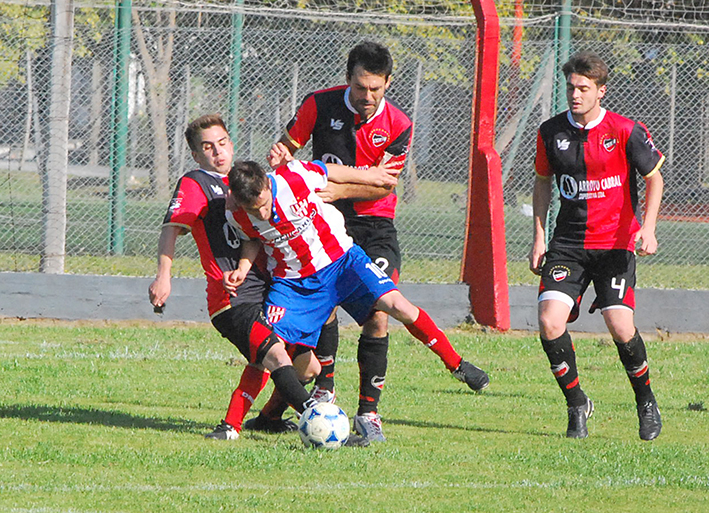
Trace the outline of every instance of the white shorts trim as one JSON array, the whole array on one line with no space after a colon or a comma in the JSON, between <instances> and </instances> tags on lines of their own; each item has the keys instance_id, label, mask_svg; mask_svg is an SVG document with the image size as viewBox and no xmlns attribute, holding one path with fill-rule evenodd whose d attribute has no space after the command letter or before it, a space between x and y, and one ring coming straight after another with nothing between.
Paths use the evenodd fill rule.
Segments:
<instances>
[{"instance_id":1,"label":"white shorts trim","mask_svg":"<svg viewBox=\"0 0 709 513\"><path fill-rule=\"evenodd\" d=\"M616 309L626 309L632 312L634 312L635 311L631 308L625 305L611 305L600 309L602 313L603 312L607 310Z\"/></svg>"},{"instance_id":2,"label":"white shorts trim","mask_svg":"<svg viewBox=\"0 0 709 513\"><path fill-rule=\"evenodd\" d=\"M538 298L538 302L550 300L557 300L565 303L571 310L576 302L568 295L562 292L553 290L548 290L541 293Z\"/></svg>"}]
</instances>

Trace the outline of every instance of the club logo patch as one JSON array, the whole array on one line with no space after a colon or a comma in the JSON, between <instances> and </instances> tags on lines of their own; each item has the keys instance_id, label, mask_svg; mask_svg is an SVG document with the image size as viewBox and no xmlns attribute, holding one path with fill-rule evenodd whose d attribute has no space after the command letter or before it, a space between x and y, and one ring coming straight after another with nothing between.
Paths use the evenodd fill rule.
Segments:
<instances>
[{"instance_id":1,"label":"club logo patch","mask_svg":"<svg viewBox=\"0 0 709 513\"><path fill-rule=\"evenodd\" d=\"M380 147L384 145L389 141L390 137L388 132L380 128L378 128L373 130L370 136L371 142L375 147Z\"/></svg>"},{"instance_id":2,"label":"club logo patch","mask_svg":"<svg viewBox=\"0 0 709 513\"><path fill-rule=\"evenodd\" d=\"M557 378L563 377L565 375L569 372L569 365L564 361L557 365L553 366L552 365L551 370L554 376Z\"/></svg>"},{"instance_id":3,"label":"club logo patch","mask_svg":"<svg viewBox=\"0 0 709 513\"><path fill-rule=\"evenodd\" d=\"M372 386L380 390L383 390L385 383L385 377L383 376L378 376L376 375L372 377L370 381Z\"/></svg>"},{"instance_id":4,"label":"club logo patch","mask_svg":"<svg viewBox=\"0 0 709 513\"><path fill-rule=\"evenodd\" d=\"M558 265L550 268L550 275L557 283L562 281L571 275L570 269L565 266Z\"/></svg>"},{"instance_id":5,"label":"club logo patch","mask_svg":"<svg viewBox=\"0 0 709 513\"><path fill-rule=\"evenodd\" d=\"M602 144L605 150L610 153L614 150L616 146L618 141L616 140L618 139L613 136L609 135L604 135L602 138Z\"/></svg>"},{"instance_id":6,"label":"club logo patch","mask_svg":"<svg viewBox=\"0 0 709 513\"><path fill-rule=\"evenodd\" d=\"M281 320L284 316L286 312L286 308L272 305L269 305L267 309L267 319L270 324L275 324Z\"/></svg>"},{"instance_id":7,"label":"club logo patch","mask_svg":"<svg viewBox=\"0 0 709 513\"><path fill-rule=\"evenodd\" d=\"M293 214L298 217L305 217L307 216L309 204L307 199L303 199L294 204L290 205L290 208Z\"/></svg>"}]
</instances>

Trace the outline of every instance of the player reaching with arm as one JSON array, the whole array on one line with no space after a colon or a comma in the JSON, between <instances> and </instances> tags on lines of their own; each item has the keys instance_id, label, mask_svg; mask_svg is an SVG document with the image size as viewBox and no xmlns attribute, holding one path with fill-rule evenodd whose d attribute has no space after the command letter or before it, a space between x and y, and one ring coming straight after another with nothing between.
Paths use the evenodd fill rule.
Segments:
<instances>
[{"instance_id":1,"label":"player reaching with arm","mask_svg":"<svg viewBox=\"0 0 709 513\"><path fill-rule=\"evenodd\" d=\"M266 384L270 374L282 398L300 412L310 400L309 394L299 381L310 379L319 372L319 365L309 350L294 355L297 371L282 341L277 338L263 316L262 307L267 288L268 273L257 265L248 274L239 288L231 297L222 288L222 272L236 269L240 256L240 240L226 222L225 209L228 188L227 175L233 160L233 146L223 121L218 115L205 115L190 123L185 133L193 157L200 168L184 175L178 183L164 222L158 245L158 267L156 279L149 286L149 299L155 307L162 308L171 293L171 271L177 237L190 231L197 245L207 282L207 297L209 314L214 327L240 350L249 363L244 370L238 387L232 395L225 419L207 438L220 439L237 439L243 419L256 397ZM295 423L279 419L265 426L271 431L295 430Z\"/></svg>"},{"instance_id":2,"label":"player reaching with arm","mask_svg":"<svg viewBox=\"0 0 709 513\"><path fill-rule=\"evenodd\" d=\"M227 219L240 230L242 238L263 243L268 259L268 267L274 279L266 301L267 316L275 332L286 339L310 347L316 345L322 323L326 320L335 306L340 305L361 325L370 317L374 309L385 312L403 323L411 334L443 357L451 360L454 369L462 362L444 334L423 310L410 303L398 290L393 282L352 240L346 232L343 215L330 204L326 204L316 192L326 186L328 172L335 174L339 171L320 162L291 161L268 175L256 162L236 162L229 175L230 190L239 209L227 213ZM233 283L238 283L252 262L242 258L237 272L225 273L224 281L227 288Z\"/></svg>"},{"instance_id":3,"label":"player reaching with arm","mask_svg":"<svg viewBox=\"0 0 709 513\"><path fill-rule=\"evenodd\" d=\"M359 170L386 163L402 170L412 135L412 121L396 104L384 96L391 83L393 63L389 50L378 43L364 42L353 48L348 57L345 85L314 92L306 96L296 114L288 124L281 142L294 152L301 148L312 138L313 160L346 165ZM331 181L318 193L325 201L334 204L344 216L347 232L365 252L394 282L398 284L401 261L396 229L393 222L397 200L393 186L375 186ZM355 425L357 432L374 441L384 441L378 407L387 369L388 335L388 318L386 312L376 311L364 324L359 338L357 355L360 371L360 386L359 405ZM333 315L323 329L316 350L323 369L317 380L312 396L319 400L334 400L334 371L338 340L337 318ZM438 355L454 376L474 390L482 390L490 382L485 372L460 358L458 354L446 352Z\"/></svg>"},{"instance_id":4,"label":"player reaching with arm","mask_svg":"<svg viewBox=\"0 0 709 513\"><path fill-rule=\"evenodd\" d=\"M590 310L600 309L634 391L639 421L639 437L645 441L659 437L662 425L660 413L651 387L645 344L634 324L636 269L635 247L640 256L656 253L657 247L655 229L663 188L663 179L659 170L665 158L655 147L647 130L643 125L601 108L601 99L605 96L608 68L598 55L590 52L579 52L562 67L566 79L569 110L545 122L540 127L537 140L536 173L533 196L534 236L529 258L530 269L541 276L538 309L541 342L550 362L552 371L566 399L568 410L567 438L588 437L587 422L595 407L580 387L574 347L566 325L577 317L581 298L591 281L597 294ZM560 209L556 219L556 227L547 251L545 223L552 192L552 179L556 180L560 195ZM638 220L638 197L636 173L640 174L646 182L645 211L642 226Z\"/></svg>"}]
</instances>

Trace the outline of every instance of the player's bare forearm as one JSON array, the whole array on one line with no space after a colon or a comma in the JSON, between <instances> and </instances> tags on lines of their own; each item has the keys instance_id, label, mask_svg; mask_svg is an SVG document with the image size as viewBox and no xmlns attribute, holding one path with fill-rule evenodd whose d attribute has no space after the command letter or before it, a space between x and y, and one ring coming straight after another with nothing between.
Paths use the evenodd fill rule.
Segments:
<instances>
[{"instance_id":1,"label":"player's bare forearm","mask_svg":"<svg viewBox=\"0 0 709 513\"><path fill-rule=\"evenodd\" d=\"M646 199L645 214L643 219L643 223L636 237L636 242L640 240L640 247L636 250L639 256L653 255L657 250L658 244L655 233L657 219L664 187L664 181L662 176L658 170L651 176L646 178Z\"/></svg>"},{"instance_id":2,"label":"player's bare forearm","mask_svg":"<svg viewBox=\"0 0 709 513\"><path fill-rule=\"evenodd\" d=\"M354 184L342 184L330 182L327 187L318 193L324 201L331 202L342 199L359 200L357 201L376 200L385 197L393 191L393 187L377 187Z\"/></svg>"},{"instance_id":3,"label":"player's bare forearm","mask_svg":"<svg viewBox=\"0 0 709 513\"><path fill-rule=\"evenodd\" d=\"M170 295L171 291L171 269L174 257L176 242L177 237L185 230L179 226L167 225L162 228L158 244L157 272L156 277L149 287L149 301L155 306L162 306Z\"/></svg>"},{"instance_id":4,"label":"player's bare forearm","mask_svg":"<svg viewBox=\"0 0 709 513\"><path fill-rule=\"evenodd\" d=\"M245 240L247 241L242 241L241 256L238 267L246 274L251 268L261 248L261 242L257 240Z\"/></svg>"},{"instance_id":5,"label":"player's bare forearm","mask_svg":"<svg viewBox=\"0 0 709 513\"><path fill-rule=\"evenodd\" d=\"M534 183L533 196L533 240L532 247L528 255L530 270L536 274L540 274L546 248L545 225L548 211L551 199L551 180L537 176Z\"/></svg>"},{"instance_id":6,"label":"player's bare forearm","mask_svg":"<svg viewBox=\"0 0 709 513\"><path fill-rule=\"evenodd\" d=\"M398 182L398 176L400 173L400 167L393 164L379 166L375 166L364 169L357 169L339 164L327 163L328 177L328 181L343 184L348 184L378 187L395 187Z\"/></svg>"}]
</instances>

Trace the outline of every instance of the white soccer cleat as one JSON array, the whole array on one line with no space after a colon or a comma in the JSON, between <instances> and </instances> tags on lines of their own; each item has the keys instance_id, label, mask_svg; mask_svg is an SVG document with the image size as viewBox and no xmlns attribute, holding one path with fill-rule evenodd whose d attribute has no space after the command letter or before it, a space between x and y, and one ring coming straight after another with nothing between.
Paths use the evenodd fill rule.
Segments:
<instances>
[{"instance_id":1,"label":"white soccer cleat","mask_svg":"<svg viewBox=\"0 0 709 513\"><path fill-rule=\"evenodd\" d=\"M354 417L354 428L355 432L363 437L369 442L384 442L387 440L383 434L381 418L379 414L374 412L369 412Z\"/></svg>"},{"instance_id":2,"label":"white soccer cleat","mask_svg":"<svg viewBox=\"0 0 709 513\"><path fill-rule=\"evenodd\" d=\"M312 390L311 394L311 398L319 403L334 403L336 398L334 391L330 391L315 385Z\"/></svg>"}]
</instances>

